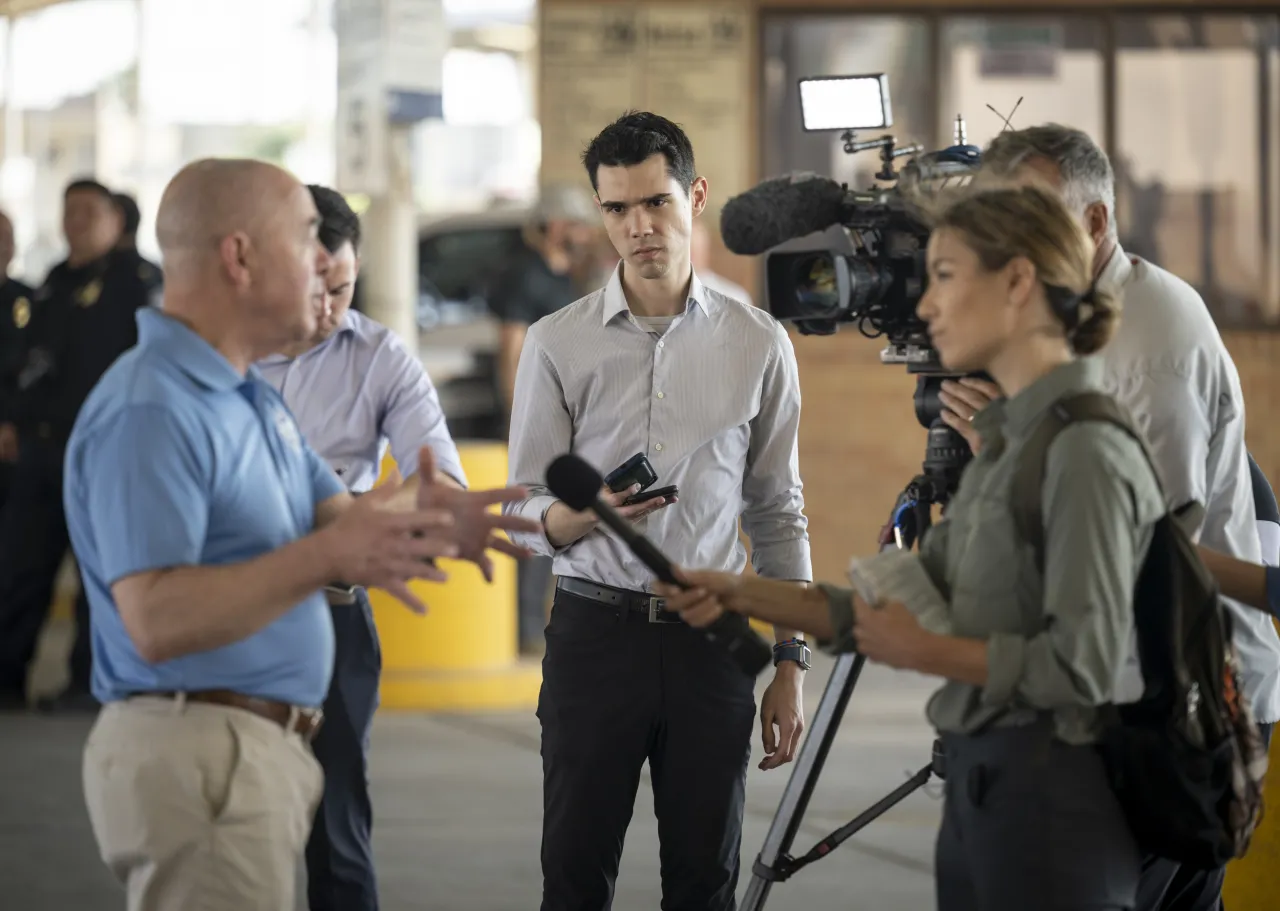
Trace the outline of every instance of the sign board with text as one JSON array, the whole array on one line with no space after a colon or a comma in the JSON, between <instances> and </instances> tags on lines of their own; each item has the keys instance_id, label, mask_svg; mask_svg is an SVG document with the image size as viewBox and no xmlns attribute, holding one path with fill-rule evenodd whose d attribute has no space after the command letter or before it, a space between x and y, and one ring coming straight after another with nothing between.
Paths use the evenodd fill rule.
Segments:
<instances>
[{"instance_id":1,"label":"sign board with text","mask_svg":"<svg viewBox=\"0 0 1280 911\"><path fill-rule=\"evenodd\" d=\"M752 11L738 3L643 3L599 4L557 2L541 4L539 117L542 125L542 182L586 181L580 158L585 145L604 127L629 109L644 109L668 118L684 128L693 143L698 173L707 178L714 206L748 188Z\"/></svg>"},{"instance_id":2,"label":"sign board with text","mask_svg":"<svg viewBox=\"0 0 1280 911\"><path fill-rule=\"evenodd\" d=\"M450 43L442 0L337 0L335 9L338 44L338 101L335 128L337 148L337 185L341 190L376 195L386 191L388 184L387 130L390 123L409 123L442 116L443 59Z\"/></svg>"}]
</instances>

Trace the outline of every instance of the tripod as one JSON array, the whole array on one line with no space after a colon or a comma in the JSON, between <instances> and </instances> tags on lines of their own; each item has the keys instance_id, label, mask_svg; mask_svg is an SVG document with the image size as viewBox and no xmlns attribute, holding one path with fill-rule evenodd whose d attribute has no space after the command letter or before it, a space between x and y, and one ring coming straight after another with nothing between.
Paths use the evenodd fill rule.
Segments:
<instances>
[{"instance_id":1,"label":"tripod","mask_svg":"<svg viewBox=\"0 0 1280 911\"><path fill-rule=\"evenodd\" d=\"M752 867L752 874L740 911L761 911L774 883L783 882L805 866L831 853L835 848L925 784L932 776L945 777L940 743L934 742L930 763L854 819L821 840L806 853L796 858L790 850L865 660L865 656L855 653L838 657L762 847ZM898 497L889 523L882 530L879 542L882 550L895 546L907 550L932 526L932 505L945 505L958 486L960 473L971 454L964 440L936 417L942 407L930 408L930 398L936 403L936 389L942 378L921 376L916 393L917 414L930 433L922 473L914 478Z\"/></svg>"}]
</instances>

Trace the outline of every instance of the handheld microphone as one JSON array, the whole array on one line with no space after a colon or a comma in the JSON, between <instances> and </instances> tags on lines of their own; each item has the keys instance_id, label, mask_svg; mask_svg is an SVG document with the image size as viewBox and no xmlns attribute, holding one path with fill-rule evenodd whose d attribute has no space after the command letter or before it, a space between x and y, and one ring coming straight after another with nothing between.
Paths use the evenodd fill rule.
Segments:
<instances>
[{"instance_id":1,"label":"handheld microphone","mask_svg":"<svg viewBox=\"0 0 1280 911\"><path fill-rule=\"evenodd\" d=\"M547 486L554 495L575 511L590 509L610 528L619 535L631 551L662 581L670 585L688 588L675 575L668 559L626 519L621 516L598 496L604 484L601 474L577 455L565 454L556 458L547 469ZM709 639L723 646L746 673L754 677L772 662L772 647L748 627L727 613L703 630Z\"/></svg>"},{"instance_id":2,"label":"handheld microphone","mask_svg":"<svg viewBox=\"0 0 1280 911\"><path fill-rule=\"evenodd\" d=\"M744 255L760 254L787 241L826 229L844 221L849 195L845 187L831 179L807 172L799 172L765 181L726 202L721 212L721 234L726 247L735 254Z\"/></svg>"}]
</instances>

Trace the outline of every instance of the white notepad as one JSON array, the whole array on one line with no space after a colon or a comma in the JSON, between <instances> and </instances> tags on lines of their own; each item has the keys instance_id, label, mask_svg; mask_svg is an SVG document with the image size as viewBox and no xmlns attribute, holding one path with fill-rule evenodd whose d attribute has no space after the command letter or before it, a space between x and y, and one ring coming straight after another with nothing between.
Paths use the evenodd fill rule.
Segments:
<instances>
[{"instance_id":1,"label":"white notepad","mask_svg":"<svg viewBox=\"0 0 1280 911\"><path fill-rule=\"evenodd\" d=\"M949 606L924 569L918 555L913 551L893 549L868 557L857 557L850 560L848 578L853 589L867 604L875 606L886 600L900 601L911 611L923 628L936 634L951 634L951 626Z\"/></svg>"}]
</instances>

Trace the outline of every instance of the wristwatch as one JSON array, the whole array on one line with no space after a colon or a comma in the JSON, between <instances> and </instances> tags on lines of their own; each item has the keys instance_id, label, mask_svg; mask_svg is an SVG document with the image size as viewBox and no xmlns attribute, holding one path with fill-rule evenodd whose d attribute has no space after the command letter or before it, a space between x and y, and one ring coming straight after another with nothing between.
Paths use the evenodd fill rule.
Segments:
<instances>
[{"instance_id":1,"label":"wristwatch","mask_svg":"<svg viewBox=\"0 0 1280 911\"><path fill-rule=\"evenodd\" d=\"M811 650L803 639L791 639L777 644L773 648L773 663L776 668L781 661L792 660L799 664L803 670L811 669Z\"/></svg>"}]
</instances>

